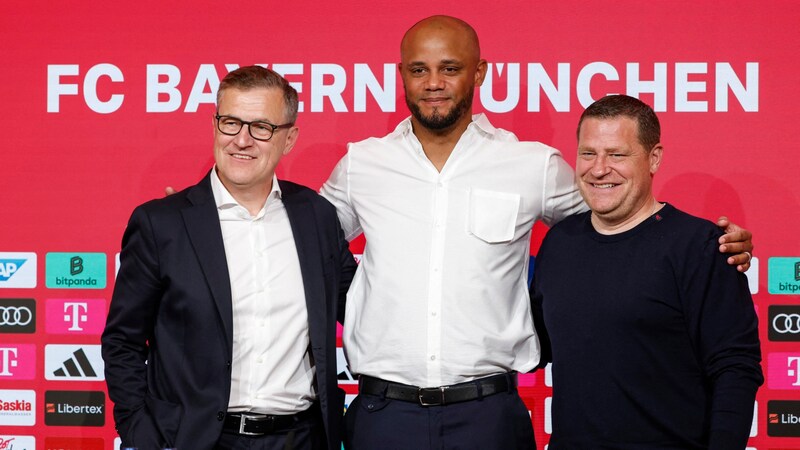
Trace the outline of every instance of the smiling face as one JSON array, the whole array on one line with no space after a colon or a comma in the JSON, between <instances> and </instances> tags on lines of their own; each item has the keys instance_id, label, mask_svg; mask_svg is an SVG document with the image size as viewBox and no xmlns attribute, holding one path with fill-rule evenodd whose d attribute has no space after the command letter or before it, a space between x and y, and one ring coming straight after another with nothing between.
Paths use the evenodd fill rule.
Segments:
<instances>
[{"instance_id":1,"label":"smiling face","mask_svg":"<svg viewBox=\"0 0 800 450\"><path fill-rule=\"evenodd\" d=\"M298 131L296 127L276 129L271 139L266 142L253 139L249 133L248 126L244 125L237 135L231 136L220 133L214 118L214 154L217 173L221 181L234 198L241 202L241 196L263 196L264 200L270 191L272 179L275 169L282 156L289 153L296 141ZM221 92L218 104L218 114L226 116L230 116L246 121L264 121L274 124L282 124L286 122L283 94L279 88L257 88L245 90L230 88Z\"/></svg>"},{"instance_id":2,"label":"smiling face","mask_svg":"<svg viewBox=\"0 0 800 450\"><path fill-rule=\"evenodd\" d=\"M582 122L578 137L578 157L576 163L576 174L581 194L592 211L592 222L599 231L612 231L619 232L631 228L651 215L655 202L652 191L652 179L660 164L662 153L662 146L658 143L649 151L639 142L637 121L624 115L608 118L589 117Z\"/></svg>"},{"instance_id":3,"label":"smiling face","mask_svg":"<svg viewBox=\"0 0 800 450\"><path fill-rule=\"evenodd\" d=\"M423 20L410 29L405 35L401 44L401 61L399 68L405 90L405 100L412 113L414 124L430 130L445 130L468 125L471 120L472 102L475 87L482 83L486 72L486 61L480 60L477 37L471 27L458 19L441 16L437 16Z\"/></svg>"}]
</instances>

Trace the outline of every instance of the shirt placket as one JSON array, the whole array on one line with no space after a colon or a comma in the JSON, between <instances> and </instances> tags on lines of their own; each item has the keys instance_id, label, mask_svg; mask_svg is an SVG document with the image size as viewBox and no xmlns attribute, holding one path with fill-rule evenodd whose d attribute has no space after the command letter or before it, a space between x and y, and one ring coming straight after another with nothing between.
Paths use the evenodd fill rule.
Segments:
<instances>
[{"instance_id":1,"label":"shirt placket","mask_svg":"<svg viewBox=\"0 0 800 450\"><path fill-rule=\"evenodd\" d=\"M433 215L429 278L429 284L427 308L427 372L428 388L442 385L442 357L441 350L442 328L442 309L443 271L445 240L445 227L447 216L448 193L447 184L443 176L438 174L433 190L433 200L432 211Z\"/></svg>"},{"instance_id":2,"label":"shirt placket","mask_svg":"<svg viewBox=\"0 0 800 450\"><path fill-rule=\"evenodd\" d=\"M251 220L250 227L251 243L254 254L253 274L253 281L256 294L254 299L256 311L254 315L255 319L253 328L255 347L255 357L251 375L251 380L258 380L259 375L264 374L264 365L268 355L266 346L258 345L258 343L266 342L268 326L267 319L268 315L265 313L266 305L262 304L266 296L266 276L269 263L266 253L266 234L264 216ZM258 398L258 390L262 384L255 381L252 385L251 398L254 399Z\"/></svg>"}]
</instances>

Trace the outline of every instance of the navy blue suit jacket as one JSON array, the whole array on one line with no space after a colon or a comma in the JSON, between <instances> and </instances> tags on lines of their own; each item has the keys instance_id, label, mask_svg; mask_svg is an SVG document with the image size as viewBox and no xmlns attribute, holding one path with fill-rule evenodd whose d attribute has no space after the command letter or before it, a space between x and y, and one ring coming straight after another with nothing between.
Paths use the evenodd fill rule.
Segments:
<instances>
[{"instance_id":1,"label":"navy blue suit jacket","mask_svg":"<svg viewBox=\"0 0 800 450\"><path fill-rule=\"evenodd\" d=\"M123 444L135 446L141 450L158 449L165 445L182 449L212 449L221 433L231 385L232 335L232 313L231 290L220 224L208 175L200 183L174 195L145 203L134 210L123 237L120 267L101 344L109 395L114 404L114 416ZM300 264L308 313L311 352L315 364L318 397L330 449L339 449L344 393L337 387L336 352L336 317L343 317L345 295L355 270L355 264L339 224L334 207L312 190L290 182L280 181L282 196L294 237Z\"/></svg>"}]
</instances>

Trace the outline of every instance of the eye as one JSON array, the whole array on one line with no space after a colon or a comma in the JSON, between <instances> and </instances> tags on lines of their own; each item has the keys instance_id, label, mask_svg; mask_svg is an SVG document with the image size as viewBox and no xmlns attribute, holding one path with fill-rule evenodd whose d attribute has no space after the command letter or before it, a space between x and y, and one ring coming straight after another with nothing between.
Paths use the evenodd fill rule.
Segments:
<instances>
[{"instance_id":1,"label":"eye","mask_svg":"<svg viewBox=\"0 0 800 450\"><path fill-rule=\"evenodd\" d=\"M262 132L271 131L272 128L266 123L262 122L254 122L251 124L251 128L255 130L255 131Z\"/></svg>"}]
</instances>

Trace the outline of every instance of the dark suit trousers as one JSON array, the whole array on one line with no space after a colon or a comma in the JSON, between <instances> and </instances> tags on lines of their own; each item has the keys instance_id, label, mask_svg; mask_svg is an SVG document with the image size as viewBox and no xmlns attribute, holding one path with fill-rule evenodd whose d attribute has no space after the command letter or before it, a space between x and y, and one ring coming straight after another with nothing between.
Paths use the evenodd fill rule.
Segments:
<instances>
[{"instance_id":1,"label":"dark suit trousers","mask_svg":"<svg viewBox=\"0 0 800 450\"><path fill-rule=\"evenodd\" d=\"M452 449L509 450L536 450L530 416L518 393L514 390L485 397L481 399L441 406L424 406L404 401L387 399L372 395L358 395L349 406L345 415L346 427L345 446L347 450L389 450L393 449L436 450Z\"/></svg>"}]
</instances>

